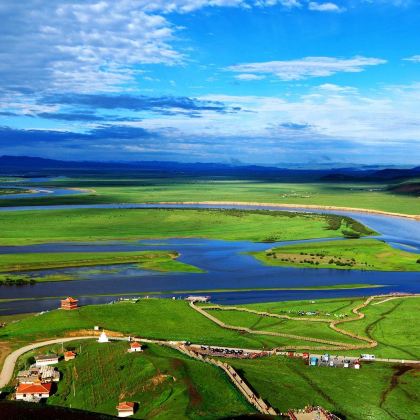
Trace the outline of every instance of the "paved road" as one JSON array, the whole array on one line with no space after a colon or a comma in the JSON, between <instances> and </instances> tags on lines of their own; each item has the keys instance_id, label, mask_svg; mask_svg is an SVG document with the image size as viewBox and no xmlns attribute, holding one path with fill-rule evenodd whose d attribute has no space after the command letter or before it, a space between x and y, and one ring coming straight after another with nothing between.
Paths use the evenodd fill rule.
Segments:
<instances>
[{"instance_id":1,"label":"paved road","mask_svg":"<svg viewBox=\"0 0 420 420\"><path fill-rule=\"evenodd\" d=\"M71 341L96 338L95 336L91 335L87 336L69 337L56 339L40 342L34 343L18 349L8 355L4 362L2 370L0 374L0 388L4 387L9 383L12 378L16 362L17 362L18 358L27 352L33 350L37 348L46 346L54 344L58 344Z\"/></svg>"}]
</instances>

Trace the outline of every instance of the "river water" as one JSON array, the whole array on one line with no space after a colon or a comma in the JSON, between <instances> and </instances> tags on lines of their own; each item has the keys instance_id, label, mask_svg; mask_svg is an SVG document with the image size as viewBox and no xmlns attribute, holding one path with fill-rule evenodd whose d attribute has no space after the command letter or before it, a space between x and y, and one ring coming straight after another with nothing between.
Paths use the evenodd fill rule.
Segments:
<instances>
[{"instance_id":1,"label":"river water","mask_svg":"<svg viewBox=\"0 0 420 420\"><path fill-rule=\"evenodd\" d=\"M65 243L7 247L0 247L0 253L43 252L100 252L150 250L158 249L178 251L181 255L180 261L200 267L206 273L165 273L142 270L132 265L81 268L43 271L39 274L63 273L77 276L78 280L59 282L38 283L32 286L0 287L0 298L36 298L36 300L0 302L0 314L47 310L58 307L58 296L70 295L78 296L81 304L103 303L111 301L122 294L128 296L143 292L162 292L164 296L172 296L171 292L213 289L288 288L332 285L353 283L380 284L385 286L377 289L325 290L267 290L211 292L212 301L224 304L233 304L270 301L360 296L376 293L403 292L420 292L420 272L389 272L275 267L265 266L247 253L303 241L281 242L273 244L202 239L196 238L127 242ZM102 205L72 205L29 207L31 209L108 208L147 208L152 207L169 208L225 208L282 210L340 214L352 217L373 229L380 234L379 238L398 248L420 254L420 221L405 218L364 213L291 208L279 208L264 206L231 205L227 206L191 205L106 204ZM8 207L0 211L19 211L29 209L28 207ZM110 296L87 296L105 294Z\"/></svg>"}]
</instances>

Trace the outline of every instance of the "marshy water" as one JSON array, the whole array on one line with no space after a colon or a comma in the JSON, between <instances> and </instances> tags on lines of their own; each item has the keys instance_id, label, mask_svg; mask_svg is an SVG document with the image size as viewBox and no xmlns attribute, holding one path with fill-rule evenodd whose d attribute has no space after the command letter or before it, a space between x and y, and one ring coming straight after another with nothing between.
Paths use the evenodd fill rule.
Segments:
<instances>
[{"instance_id":1,"label":"marshy water","mask_svg":"<svg viewBox=\"0 0 420 420\"><path fill-rule=\"evenodd\" d=\"M179 261L196 266L206 271L205 273L166 273L143 270L133 265L123 265L39 271L32 275L66 274L77 279L71 281L38 283L31 286L9 286L0 288L0 298L6 299L25 298L35 298L35 300L5 301L0 303L0 313L4 314L52 309L58 306L57 296L71 295L80 297L80 304L102 303L111 301L124 294L128 296L143 292L160 292L162 296L173 296L171 292L216 289L293 288L358 283L385 285L380 289L300 290L250 290L211 292L212 301L224 304L232 304L284 300L329 298L393 292L420 292L420 272L388 272L277 267L265 266L246 253L304 241L278 242L274 244L201 239L174 239L131 242L60 243L25 246L0 247L0 253L47 252L98 252L156 250L172 250L181 253ZM374 214L294 208L281 208L262 206L231 205L227 206L188 205L110 204L106 205L71 205L31 207L31 209L66 208L224 208L282 210L341 214L351 217L370 227L380 234L379 238L397 248L420 254L420 222L412 219ZM21 211L29 207L9 207L0 211ZM182 297L189 293L176 295ZM104 293L108 296L97 296Z\"/></svg>"}]
</instances>

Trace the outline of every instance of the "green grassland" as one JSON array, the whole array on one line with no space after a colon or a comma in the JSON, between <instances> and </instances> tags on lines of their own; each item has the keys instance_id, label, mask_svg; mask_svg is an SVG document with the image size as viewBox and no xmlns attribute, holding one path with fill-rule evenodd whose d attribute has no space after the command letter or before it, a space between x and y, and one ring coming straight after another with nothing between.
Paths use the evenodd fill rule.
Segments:
<instances>
[{"instance_id":1,"label":"green grassland","mask_svg":"<svg viewBox=\"0 0 420 420\"><path fill-rule=\"evenodd\" d=\"M251 253L259 260L268 265L315 268L353 269L360 270L397 271L420 271L420 260L419 255L396 249L385 243L379 240L370 239L333 241L329 241L317 243L309 243L278 247L266 251Z\"/></svg>"},{"instance_id":2,"label":"green grassland","mask_svg":"<svg viewBox=\"0 0 420 420\"><path fill-rule=\"evenodd\" d=\"M35 340L63 335L69 332L82 329L92 329L94 325L99 325L107 329L133 335L150 338L170 340L188 340L194 342L230 346L238 346L246 348L272 348L277 346L307 344L300 340L291 340L287 338L258 335L242 334L238 332L226 330L221 328L192 309L184 301L163 299L142 299L136 304L125 302L109 305L91 305L83 307L76 311L64 311L56 310L37 316L24 319L17 323L10 324L0 330L0 341L7 341L15 346Z\"/></svg>"},{"instance_id":3,"label":"green grassland","mask_svg":"<svg viewBox=\"0 0 420 420\"><path fill-rule=\"evenodd\" d=\"M103 178L63 179L44 184L47 186L70 187L94 189L94 193L58 197L28 198L1 200L0 206L47 204L116 203L174 201L231 201L256 202L350 207L355 208L362 208L409 214L419 214L418 198L413 195L407 195L391 191L395 184L344 182L291 182L218 178L209 179L203 178L187 178L177 177L173 179L164 178L110 179Z\"/></svg>"},{"instance_id":4,"label":"green grassland","mask_svg":"<svg viewBox=\"0 0 420 420\"><path fill-rule=\"evenodd\" d=\"M343 419L352 420L368 419L373 420L409 419L419 418L420 413L420 393L419 368L412 366L403 367L395 365L382 363L364 363L360 370L339 368L317 367L308 367L302 360L290 359L282 357L271 357L258 360L235 360L231 362L232 366L240 371L245 378L272 406L280 411L285 411L290 408L302 408L308 404L319 405L335 413Z\"/></svg>"},{"instance_id":5,"label":"green grassland","mask_svg":"<svg viewBox=\"0 0 420 420\"><path fill-rule=\"evenodd\" d=\"M141 354L126 354L127 342L100 344L83 340L81 354L72 362L61 362L58 366L63 375L57 391L47 403L112 414L117 401L124 399L140 402L136 418L186 418L218 418L250 413L252 409L241 398L220 371L169 349L151 345ZM290 359L283 357L271 357L254 360L228 360L250 385L277 410L284 411L290 408L303 408L306 404L320 405L347 419L394 419L417 418L420 413L420 394L419 368L414 365L400 365L364 362L360 370L322 367L309 367L300 359ZM239 333L222 329L190 308L185 302L162 299L143 299L137 303L88 306L72 312L54 311L38 316L24 317L0 330L0 340L7 340L14 347L39 339L60 336L67 332L90 328L96 324L109 329L151 338L182 339L200 343L262 348L270 344L275 345L276 336L271 343L264 341L265 337ZM366 315L365 319L344 323L340 327L379 341L378 347L366 351L380 357L420 359L420 350L418 312L419 298L399 298L391 299L378 297L363 311ZM300 321L278 322L251 314L211 311L213 315L230 323L248 327L334 339L325 324ZM363 302L363 298L322 300L264 303L241 306L276 313L316 310L324 317L328 314L350 314L350 309ZM80 351L79 343L67 343L66 347ZM20 360L21 364L35 353L28 353ZM62 345L54 345L50 350L60 352ZM349 356L356 351L345 351ZM105 392L95 392L99 388ZM45 351L38 348L37 353Z\"/></svg>"},{"instance_id":6,"label":"green grassland","mask_svg":"<svg viewBox=\"0 0 420 420\"><path fill-rule=\"evenodd\" d=\"M343 328L349 331L372 338L378 342L378 346L373 351L377 357L382 357L420 360L420 324L419 319L420 297L417 298L393 299L377 304L371 304L362 311L367 315L364 319L344 324ZM378 299L378 303L386 299Z\"/></svg>"},{"instance_id":7,"label":"green grassland","mask_svg":"<svg viewBox=\"0 0 420 420\"><path fill-rule=\"evenodd\" d=\"M175 419L192 418L214 419L255 412L219 368L191 359L174 350L149 344L143 353L127 353L128 342L113 342L105 344L84 341L67 343L65 348L74 348L79 354L75 360L68 362L61 361L57 366L62 374L62 378L54 395L48 399L47 404L69 407L113 415L117 414L115 407L122 400L138 402L138 410L132 418L171 418ZM41 349L37 352L61 351L61 346Z\"/></svg>"},{"instance_id":8,"label":"green grassland","mask_svg":"<svg viewBox=\"0 0 420 420\"><path fill-rule=\"evenodd\" d=\"M260 316L252 313L224 310L212 310L208 312L226 324L236 326L246 327L253 330L268 331L302 336L314 338L318 338L345 343L356 344L361 344L358 341L332 330L327 323L317 322L306 322L284 319L272 318Z\"/></svg>"},{"instance_id":9,"label":"green grassland","mask_svg":"<svg viewBox=\"0 0 420 420\"><path fill-rule=\"evenodd\" d=\"M361 336L371 338L379 343L376 347L366 351L382 358L420 360L420 329L418 325L418 313L420 297L412 298L399 298L388 300L383 303L375 304L388 298L378 298L361 311L365 314L365 318L343 323L337 326L343 329ZM320 318L330 320L355 318L356 316L350 310L365 300L361 298L341 298L339 299L322 299L314 301L299 301L264 303L241 305L236 306L264 312L295 317ZM271 318L259 317L253 314L253 318L245 318L243 312L229 312L229 321L235 325L239 325L251 327L250 320L254 320L254 329L272 329L278 327L269 325ZM318 323L298 321L303 324L300 331L312 329L315 335L317 326L319 331ZM352 355L356 356L364 352L359 350L334 352L334 353ZM225 312L221 312L211 311L212 315L219 317L226 317ZM318 312L317 315L307 316L305 312ZM322 333L320 337L327 337ZM276 319L271 323L276 324Z\"/></svg>"},{"instance_id":10,"label":"green grassland","mask_svg":"<svg viewBox=\"0 0 420 420\"><path fill-rule=\"evenodd\" d=\"M240 305L240 306L254 310L276 314L298 317L307 316L303 314L301 315L298 313L316 312L315 318L334 319L334 315L341 316L354 316L350 310L364 301L364 298L334 298L332 299L306 300L286 301Z\"/></svg>"},{"instance_id":11,"label":"green grassland","mask_svg":"<svg viewBox=\"0 0 420 420\"><path fill-rule=\"evenodd\" d=\"M30 191L30 190L14 188L1 188L0 186L0 195L18 194L31 192ZM1 183L1 179L0 181Z\"/></svg>"},{"instance_id":12,"label":"green grassland","mask_svg":"<svg viewBox=\"0 0 420 420\"><path fill-rule=\"evenodd\" d=\"M37 316L25 318L18 322L9 324L0 330L0 341L6 341L15 346L36 340L63 335L72 331L83 329L90 329L95 325L100 325L107 329L149 338L171 340L188 340L196 343L249 348L271 348L280 346L311 345L315 343L284 337L270 336L239 332L223 329L188 306L185 301L165 299L142 299L136 303L123 302L112 305L91 305L83 307L76 311L64 311L56 310ZM399 298L376 305L371 304L361 311L367 314L365 319L341 324L341 328L378 341L379 346L371 350L377 357L411 359L420 360L420 338L418 316L419 298ZM274 319L253 315L246 317L240 312L225 312L211 311L217 317L229 317L229 322L235 325L299 335L349 343L347 336L338 335L327 328L325 323ZM361 298L315 301L264 303L241 306L262 311L298 316L298 311L320 311L318 317L335 320L335 315L353 317L349 310L362 301ZM360 351L346 351L346 354L360 354ZM392 311L387 313L392 306L387 305L397 305ZM330 315L326 316L327 310Z\"/></svg>"},{"instance_id":13,"label":"green grassland","mask_svg":"<svg viewBox=\"0 0 420 420\"><path fill-rule=\"evenodd\" d=\"M168 271L201 272L198 268L173 260L180 255L172 251L137 251L135 252L107 252L91 253L87 252L83 253L38 253L6 254L0 255L0 273L4 273L72 267L124 264L135 264L142 268L151 270ZM46 277L36 277L35 281L54 281L71 280L73 277L59 276L48 276ZM0 281L7 281L7 275L4 275L3 280L0 276Z\"/></svg>"},{"instance_id":14,"label":"green grassland","mask_svg":"<svg viewBox=\"0 0 420 420\"><path fill-rule=\"evenodd\" d=\"M72 209L68 210L9 212L0 213L0 224L2 228L0 245L12 245L60 241L82 241L128 239L139 239L185 237L203 237L217 239L262 241L269 241L335 237L342 237L350 230L362 235L367 235L373 232L350 218L338 216L296 213L260 211L222 210L165 209Z\"/></svg>"}]
</instances>

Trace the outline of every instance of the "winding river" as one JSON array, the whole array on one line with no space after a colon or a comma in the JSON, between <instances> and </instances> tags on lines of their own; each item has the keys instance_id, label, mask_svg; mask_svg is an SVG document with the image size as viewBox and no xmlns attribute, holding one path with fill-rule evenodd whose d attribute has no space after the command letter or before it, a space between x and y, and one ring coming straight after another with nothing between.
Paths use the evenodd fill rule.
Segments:
<instances>
[{"instance_id":1,"label":"winding river","mask_svg":"<svg viewBox=\"0 0 420 420\"><path fill-rule=\"evenodd\" d=\"M0 298L12 300L0 302L0 314L41 311L56 308L58 304L58 296L70 295L79 296L81 304L103 303L111 301L120 295L132 296L142 292L159 292L163 296L172 296L171 292L216 289L248 289L293 288L355 283L376 284L384 285L381 289L317 290L264 290L211 292L212 301L224 304L231 304L298 299L313 299L333 297L363 296L371 293L408 292L420 292L420 272L388 272L276 267L265 266L246 253L303 241L279 242L274 244L200 239L175 239L145 240L134 242L59 243L24 246L0 247L0 253L45 252L76 252L91 251L100 252L162 249L178 251L181 255L180 261L197 266L207 272L202 274L182 273L165 273L142 270L132 265L49 270L40 274L62 273L78 277L72 281L39 283L32 286L13 286L0 288ZM101 204L97 205L62 205L0 208L0 211L10 211L83 208L223 208L280 210L285 211L302 211L314 213L331 213L349 216L370 227L380 234L379 238L397 248L420 254L420 221L399 217L348 211L304 209L298 207L280 208L274 206L238 205ZM13 300L23 298L36 298L33 300ZM188 293L179 293L181 297Z\"/></svg>"}]
</instances>

